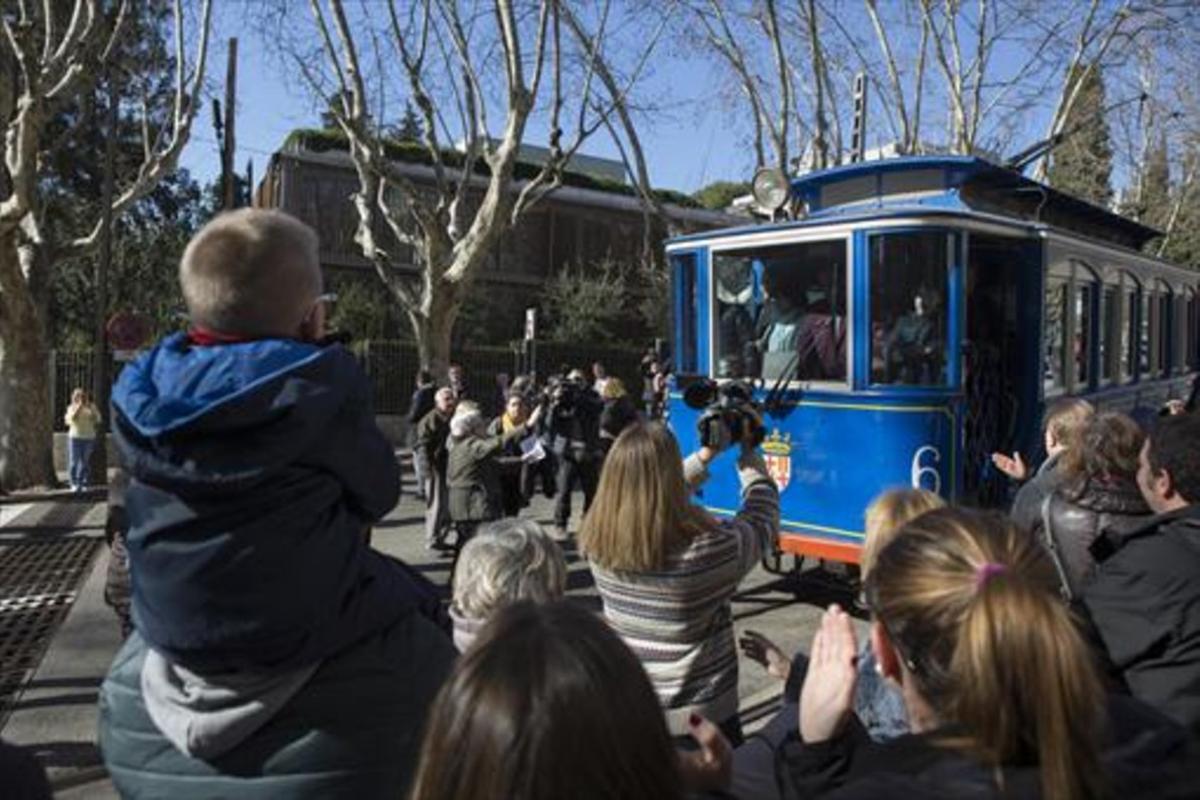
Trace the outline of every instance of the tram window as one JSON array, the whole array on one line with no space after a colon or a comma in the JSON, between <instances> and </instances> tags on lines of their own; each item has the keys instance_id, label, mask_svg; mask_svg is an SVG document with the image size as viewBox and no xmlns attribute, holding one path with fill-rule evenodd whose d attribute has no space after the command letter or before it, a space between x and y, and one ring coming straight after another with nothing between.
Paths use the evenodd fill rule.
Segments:
<instances>
[{"instance_id":1,"label":"tram window","mask_svg":"<svg viewBox=\"0 0 1200 800\"><path fill-rule=\"evenodd\" d=\"M1100 366L1100 377L1102 381L1107 382L1113 379L1115 357L1118 351L1119 314L1118 291L1117 287L1111 286L1105 286L1103 290L1098 342Z\"/></svg>"},{"instance_id":2,"label":"tram window","mask_svg":"<svg viewBox=\"0 0 1200 800\"><path fill-rule=\"evenodd\" d=\"M1151 371L1152 354L1151 349L1151 304L1150 293L1144 290L1141 295L1141 299L1138 320L1138 367L1139 373L1144 379Z\"/></svg>"},{"instance_id":3,"label":"tram window","mask_svg":"<svg viewBox=\"0 0 1200 800\"><path fill-rule=\"evenodd\" d=\"M1044 390L1048 392L1065 387L1065 358L1066 352L1068 283L1061 280L1049 279L1046 284L1045 299L1045 323L1044 327L1045 345L1043 376Z\"/></svg>"},{"instance_id":4,"label":"tram window","mask_svg":"<svg viewBox=\"0 0 1200 800\"><path fill-rule=\"evenodd\" d=\"M676 301L679 313L677 319L675 337L676 370L683 374L694 374L698 371L697 346L696 282L697 278L697 258L693 253L673 257L676 286Z\"/></svg>"},{"instance_id":5,"label":"tram window","mask_svg":"<svg viewBox=\"0 0 1200 800\"><path fill-rule=\"evenodd\" d=\"M1137 328L1137 294L1135 290L1126 290L1125 295L1125 318L1121 327L1120 364L1120 372L1122 380L1130 380L1133 375L1133 370L1137 359L1136 354Z\"/></svg>"},{"instance_id":6,"label":"tram window","mask_svg":"<svg viewBox=\"0 0 1200 800\"><path fill-rule=\"evenodd\" d=\"M946 296L948 267L948 236L941 232L916 232L872 236L870 247L870 290L872 366L871 373L873 383L920 385L936 385L946 383L945 351L947 338Z\"/></svg>"},{"instance_id":7,"label":"tram window","mask_svg":"<svg viewBox=\"0 0 1200 800\"><path fill-rule=\"evenodd\" d=\"M846 339L847 328L846 311L847 243L839 239L714 253L713 263L716 330L716 376L721 377L761 377L768 380L846 381L847 372ZM755 293L756 278L760 292Z\"/></svg>"},{"instance_id":8,"label":"tram window","mask_svg":"<svg viewBox=\"0 0 1200 800\"><path fill-rule=\"evenodd\" d=\"M1158 295L1156 357L1156 370L1166 374L1170 374L1170 345L1171 339L1170 316L1171 294L1162 291Z\"/></svg>"},{"instance_id":9,"label":"tram window","mask_svg":"<svg viewBox=\"0 0 1200 800\"><path fill-rule=\"evenodd\" d=\"M1181 371L1186 363L1186 332L1187 310L1185 298L1181 294L1177 294L1174 301L1173 332L1172 365L1174 370Z\"/></svg>"},{"instance_id":10,"label":"tram window","mask_svg":"<svg viewBox=\"0 0 1200 800\"><path fill-rule=\"evenodd\" d=\"M1187 365L1188 369L1197 367L1197 361L1200 332L1198 325L1200 321L1200 312L1196 292L1193 290L1189 292L1188 303L1186 336L1187 344Z\"/></svg>"},{"instance_id":11,"label":"tram window","mask_svg":"<svg viewBox=\"0 0 1200 800\"><path fill-rule=\"evenodd\" d=\"M1075 366L1075 380L1077 386L1085 386L1091 381L1090 362L1091 351L1094 345L1092 323L1093 316L1092 305L1093 287L1089 284L1076 286L1075 299L1075 324L1072 354Z\"/></svg>"}]
</instances>

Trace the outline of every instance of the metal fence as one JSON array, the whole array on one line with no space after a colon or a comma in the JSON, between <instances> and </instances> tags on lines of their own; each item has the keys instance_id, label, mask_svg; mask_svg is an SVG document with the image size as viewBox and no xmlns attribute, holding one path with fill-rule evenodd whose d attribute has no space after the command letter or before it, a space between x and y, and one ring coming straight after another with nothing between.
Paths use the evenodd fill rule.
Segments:
<instances>
[{"instance_id":1,"label":"metal fence","mask_svg":"<svg viewBox=\"0 0 1200 800\"><path fill-rule=\"evenodd\" d=\"M407 412L419 367L418 351L412 342L375 340L356 343L351 347L372 384L375 410L380 414L403 414ZM586 369L596 361L603 363L610 375L619 376L635 399L641 394L640 352L628 349L547 342L537 342L534 349L536 370L541 377L557 372L563 367ZM453 354L454 360L463 366L469 394L483 403L488 413L497 410L491 407L500 401L496 381L497 375L504 373L511 377L529 370L519 342L505 346L485 346L462 348ZM56 430L64 430L63 414L73 388L80 387L92 392L95 361L90 351L53 351L50 358L51 382L50 413ZM114 383L123 364L113 361L108 369Z\"/></svg>"}]
</instances>

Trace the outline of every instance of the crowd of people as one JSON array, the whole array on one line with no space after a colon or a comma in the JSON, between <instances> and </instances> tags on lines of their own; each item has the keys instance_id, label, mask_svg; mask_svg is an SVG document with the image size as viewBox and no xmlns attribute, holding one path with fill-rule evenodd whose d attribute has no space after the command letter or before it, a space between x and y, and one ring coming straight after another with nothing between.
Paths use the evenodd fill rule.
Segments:
<instances>
[{"instance_id":1,"label":"crowd of people","mask_svg":"<svg viewBox=\"0 0 1200 800\"><path fill-rule=\"evenodd\" d=\"M516 376L497 403L497 415L488 420L485 404L468 397L461 364L449 365L447 386L436 387L429 371L420 371L407 415L418 493L426 503L426 545L455 556L481 523L519 515L538 490L554 502L554 536L559 542L568 540L573 494L583 492L585 512L591 507L609 449L625 429L644 419L659 416L665 384L656 358L645 363L645 411L640 410L620 378L608 375L602 363L593 364L590 377L581 369L564 368L541 385L531 376Z\"/></svg>"},{"instance_id":2,"label":"crowd of people","mask_svg":"<svg viewBox=\"0 0 1200 800\"><path fill-rule=\"evenodd\" d=\"M846 608L828 607L808 650L790 657L752 630L735 642L731 603L739 583L771 545L780 523L780 495L748 428L743 442L728 431L686 458L668 428L640 413L614 377L571 372L539 388L518 377L495 420L466 392L461 368L441 388L421 374L411 420L431 545L454 551L450 607L419 572L369 547L369 528L397 504L401 478L394 451L372 421L366 378L343 347L322 345L325 309L314 232L283 213L245 209L218 216L192 239L179 267L192 325L125 369L113 393L112 423L125 470L123 546L132 580L127 637L100 690L100 748L115 786L125 797L452 798L988 798L1197 797L1200 787L1200 414L1166 416L1146 433L1127 417L1067 399L1048 406L1045 423L1046 462L1033 472L1020 454L994 456L997 466L1021 482L1010 515L952 507L920 489L888 490L866 511L861 601L870 625L857 630ZM738 647L784 683L784 708L766 727L747 736L738 719ZM603 603L598 615L564 598L568 575L561 543L573 487L582 487L586 511L576 537ZM741 507L730 519L716 519L692 500L710 472L732 462L741 482ZM552 533L518 513L537 483L558 497ZM44 797L44 782L0 751L4 782Z\"/></svg>"}]
</instances>

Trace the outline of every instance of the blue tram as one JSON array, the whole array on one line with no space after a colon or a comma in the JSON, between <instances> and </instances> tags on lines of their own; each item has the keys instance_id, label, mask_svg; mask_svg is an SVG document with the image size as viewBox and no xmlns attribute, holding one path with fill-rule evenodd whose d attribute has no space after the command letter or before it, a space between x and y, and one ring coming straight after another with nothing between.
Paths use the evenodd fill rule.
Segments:
<instances>
[{"instance_id":1,"label":"blue tram","mask_svg":"<svg viewBox=\"0 0 1200 800\"><path fill-rule=\"evenodd\" d=\"M1041 446L1040 421L1043 404L1067 393L1146 419L1168 399L1186 396L1198 362L1200 276L1138 252L1158 232L976 157L920 156L861 163L812 173L788 182L781 173L756 175L755 198L786 220L678 237L665 244L673 281L673 382L666 413L685 453L697 445L697 411L683 402L683 391L696 380L746 381L766 408L764 454L782 492L781 551L856 564L863 535L863 510L876 493L897 485L925 486L956 502L996 506L1008 497L1007 481L990 463L994 450L1036 455ZM734 470L716 470L700 501L719 515L739 507Z\"/></svg>"}]
</instances>

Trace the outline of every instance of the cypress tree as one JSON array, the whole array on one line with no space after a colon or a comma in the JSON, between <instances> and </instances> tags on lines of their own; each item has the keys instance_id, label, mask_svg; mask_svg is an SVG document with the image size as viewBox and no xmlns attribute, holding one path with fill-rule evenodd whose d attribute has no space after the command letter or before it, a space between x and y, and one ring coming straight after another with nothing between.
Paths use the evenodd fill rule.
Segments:
<instances>
[{"instance_id":1,"label":"cypress tree","mask_svg":"<svg viewBox=\"0 0 1200 800\"><path fill-rule=\"evenodd\" d=\"M1103 111L1106 105L1105 89L1100 68L1096 67L1084 73L1085 67L1080 67L1072 77L1073 81L1082 80L1083 84L1076 102L1067 116L1063 130L1071 133L1051 152L1051 162L1048 174L1048 182L1052 187L1104 208L1110 208L1113 198L1111 180L1113 165L1113 152L1109 127Z\"/></svg>"}]
</instances>

